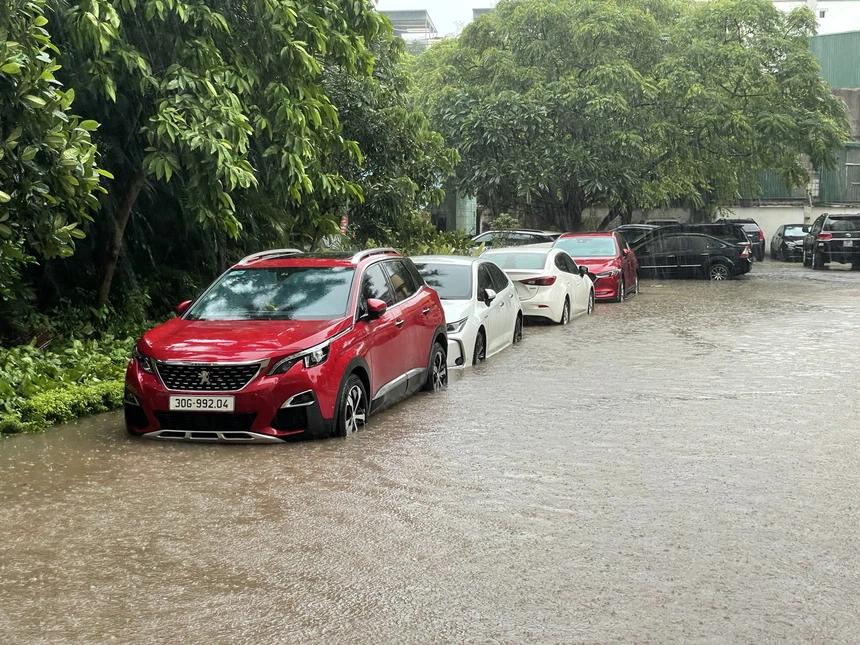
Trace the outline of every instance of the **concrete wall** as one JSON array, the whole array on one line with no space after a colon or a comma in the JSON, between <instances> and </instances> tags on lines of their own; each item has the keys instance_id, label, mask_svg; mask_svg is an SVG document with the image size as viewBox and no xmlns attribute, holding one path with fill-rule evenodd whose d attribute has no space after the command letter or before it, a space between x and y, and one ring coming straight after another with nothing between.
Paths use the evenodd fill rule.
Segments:
<instances>
[{"instance_id":1,"label":"concrete wall","mask_svg":"<svg viewBox=\"0 0 860 645\"><path fill-rule=\"evenodd\" d=\"M753 219L764 229L766 241L769 245L770 239L780 225L787 224L811 224L821 213L860 213L860 207L840 206L820 206L810 207L786 205L778 206L765 205L752 207L737 207L730 209L733 214L726 217L747 218Z\"/></svg>"}]
</instances>

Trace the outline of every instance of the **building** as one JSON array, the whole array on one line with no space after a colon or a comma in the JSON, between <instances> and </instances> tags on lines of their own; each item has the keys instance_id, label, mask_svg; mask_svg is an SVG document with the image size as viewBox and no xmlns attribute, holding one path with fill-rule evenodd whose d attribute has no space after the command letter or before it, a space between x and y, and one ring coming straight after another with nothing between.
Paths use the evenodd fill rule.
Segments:
<instances>
[{"instance_id":1,"label":"building","mask_svg":"<svg viewBox=\"0 0 860 645\"><path fill-rule=\"evenodd\" d=\"M818 35L826 35L860 30L860 0L773 0L775 6L782 11L789 12L799 7L808 6L814 13L818 21Z\"/></svg>"},{"instance_id":2,"label":"building","mask_svg":"<svg viewBox=\"0 0 860 645\"><path fill-rule=\"evenodd\" d=\"M381 13L391 21L395 35L399 36L408 43L427 44L439 36L435 25L427 10L382 10Z\"/></svg>"}]
</instances>

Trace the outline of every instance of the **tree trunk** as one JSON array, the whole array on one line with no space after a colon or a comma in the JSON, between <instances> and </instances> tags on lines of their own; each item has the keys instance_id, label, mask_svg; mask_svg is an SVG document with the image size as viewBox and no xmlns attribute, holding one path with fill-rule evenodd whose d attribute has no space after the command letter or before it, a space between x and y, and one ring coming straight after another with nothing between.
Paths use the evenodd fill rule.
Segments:
<instances>
[{"instance_id":1,"label":"tree trunk","mask_svg":"<svg viewBox=\"0 0 860 645\"><path fill-rule=\"evenodd\" d=\"M123 242L125 232L134 205L144 184L145 175L143 168L139 168L134 174L127 185L117 210L114 222L114 229L112 237L108 242L107 252L102 269L102 279L99 290L97 304L99 308L107 304L111 288Z\"/></svg>"}]
</instances>

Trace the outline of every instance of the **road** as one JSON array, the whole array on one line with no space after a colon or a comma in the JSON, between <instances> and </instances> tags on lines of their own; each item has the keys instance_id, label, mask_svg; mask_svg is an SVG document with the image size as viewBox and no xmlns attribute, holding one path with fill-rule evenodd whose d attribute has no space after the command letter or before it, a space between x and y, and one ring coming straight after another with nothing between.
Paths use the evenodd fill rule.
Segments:
<instances>
[{"instance_id":1,"label":"road","mask_svg":"<svg viewBox=\"0 0 860 645\"><path fill-rule=\"evenodd\" d=\"M39 435L14 437L0 443L0 643L29 642L526 642L855 641L860 631L860 447L860 273L764 262L745 279L730 282L646 281L641 294L623 305L603 304L591 318L575 320L569 327L529 326L524 342L454 380L446 393L420 395L374 418L370 427L351 439L270 446L220 446L146 442L127 438L115 413Z\"/></svg>"}]
</instances>

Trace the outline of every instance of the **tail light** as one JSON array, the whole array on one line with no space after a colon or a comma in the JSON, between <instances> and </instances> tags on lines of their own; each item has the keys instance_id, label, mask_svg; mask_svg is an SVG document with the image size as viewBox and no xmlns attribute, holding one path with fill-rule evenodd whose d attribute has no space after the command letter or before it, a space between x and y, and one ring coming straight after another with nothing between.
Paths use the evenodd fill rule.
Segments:
<instances>
[{"instance_id":1,"label":"tail light","mask_svg":"<svg viewBox=\"0 0 860 645\"><path fill-rule=\"evenodd\" d=\"M746 244L742 246L741 255L740 253L741 257L745 257L750 255L751 250L750 249L750 244Z\"/></svg>"},{"instance_id":2,"label":"tail light","mask_svg":"<svg viewBox=\"0 0 860 645\"><path fill-rule=\"evenodd\" d=\"M519 281L523 284L533 286L549 286L553 285L556 281L556 276L543 276Z\"/></svg>"},{"instance_id":3,"label":"tail light","mask_svg":"<svg viewBox=\"0 0 860 645\"><path fill-rule=\"evenodd\" d=\"M765 236L763 230L759 229L758 233L760 242L764 242L765 240Z\"/></svg>"},{"instance_id":4,"label":"tail light","mask_svg":"<svg viewBox=\"0 0 860 645\"><path fill-rule=\"evenodd\" d=\"M817 235L817 240L820 241L827 241L832 240L833 236L832 233L826 232L822 232Z\"/></svg>"}]
</instances>

